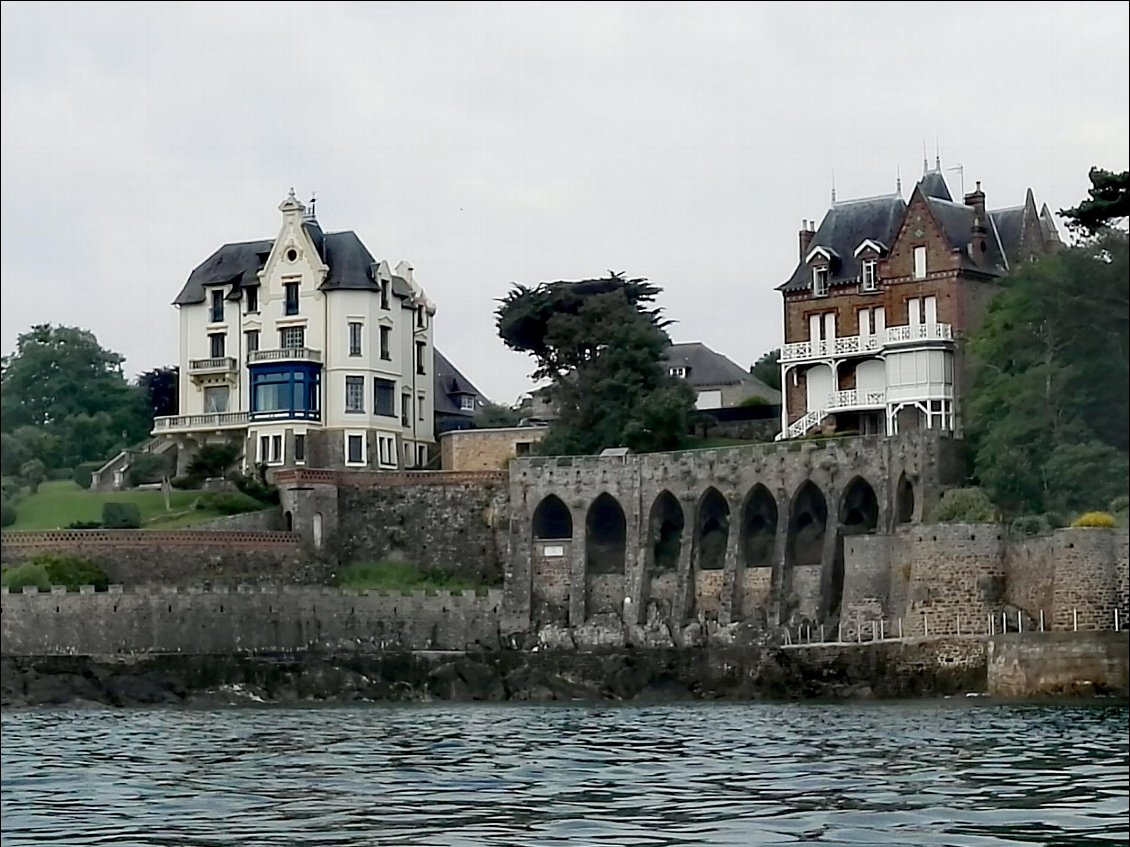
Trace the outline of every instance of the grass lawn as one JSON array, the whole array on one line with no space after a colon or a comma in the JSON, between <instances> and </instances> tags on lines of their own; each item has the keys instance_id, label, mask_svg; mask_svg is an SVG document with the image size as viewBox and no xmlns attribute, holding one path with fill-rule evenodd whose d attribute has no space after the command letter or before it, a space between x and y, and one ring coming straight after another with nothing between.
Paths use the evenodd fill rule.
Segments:
<instances>
[{"instance_id":1,"label":"grass lawn","mask_svg":"<svg viewBox=\"0 0 1130 847\"><path fill-rule=\"evenodd\" d=\"M17 521L5 530L41 530L62 528L75 521L101 521L102 507L105 502L122 502L135 503L139 508L144 527L164 529L191 526L220 516L216 512L192 510L192 505L201 492L173 490L170 499L171 512L165 513L163 494L159 491L94 492L83 489L71 481L55 481L42 483L35 495L25 493L17 505Z\"/></svg>"}]
</instances>

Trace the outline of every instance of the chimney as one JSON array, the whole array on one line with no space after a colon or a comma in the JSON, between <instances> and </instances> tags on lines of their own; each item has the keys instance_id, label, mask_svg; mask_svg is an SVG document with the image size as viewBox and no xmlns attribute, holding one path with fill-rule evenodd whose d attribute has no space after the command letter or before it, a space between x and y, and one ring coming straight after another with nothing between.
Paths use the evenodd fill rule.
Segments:
<instances>
[{"instance_id":1,"label":"chimney","mask_svg":"<svg viewBox=\"0 0 1130 847\"><path fill-rule=\"evenodd\" d=\"M979 264L983 261L987 250L987 239L988 223L985 206L985 195L981 189L981 183L977 180L975 190L965 195L964 200L965 204L973 209L974 217L971 232L969 248L970 257Z\"/></svg>"},{"instance_id":2,"label":"chimney","mask_svg":"<svg viewBox=\"0 0 1130 847\"><path fill-rule=\"evenodd\" d=\"M805 259L806 255L808 254L811 243L815 235L814 221L803 220L801 229L798 234L799 238L799 258L802 263Z\"/></svg>"}]
</instances>

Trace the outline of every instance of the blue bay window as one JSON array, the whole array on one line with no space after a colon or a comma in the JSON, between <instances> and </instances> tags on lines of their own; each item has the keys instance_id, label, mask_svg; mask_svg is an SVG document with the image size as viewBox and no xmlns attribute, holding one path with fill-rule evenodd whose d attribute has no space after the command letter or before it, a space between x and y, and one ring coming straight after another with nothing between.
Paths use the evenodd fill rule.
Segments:
<instances>
[{"instance_id":1,"label":"blue bay window","mask_svg":"<svg viewBox=\"0 0 1130 847\"><path fill-rule=\"evenodd\" d=\"M251 382L250 415L253 420L274 419L293 419L320 420L320 365L312 363L280 363L280 364L251 365Z\"/></svg>"}]
</instances>

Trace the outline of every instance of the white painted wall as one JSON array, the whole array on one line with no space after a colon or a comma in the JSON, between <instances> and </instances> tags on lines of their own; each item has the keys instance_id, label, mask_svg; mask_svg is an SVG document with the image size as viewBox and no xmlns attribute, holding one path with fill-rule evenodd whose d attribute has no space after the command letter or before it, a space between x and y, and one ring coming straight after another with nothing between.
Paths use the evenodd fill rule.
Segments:
<instances>
[{"instance_id":1,"label":"white painted wall","mask_svg":"<svg viewBox=\"0 0 1130 847\"><path fill-rule=\"evenodd\" d=\"M835 381L833 372L829 366L820 364L809 368L806 373L807 386L807 410L811 412L823 409L826 407L829 394L834 390Z\"/></svg>"}]
</instances>

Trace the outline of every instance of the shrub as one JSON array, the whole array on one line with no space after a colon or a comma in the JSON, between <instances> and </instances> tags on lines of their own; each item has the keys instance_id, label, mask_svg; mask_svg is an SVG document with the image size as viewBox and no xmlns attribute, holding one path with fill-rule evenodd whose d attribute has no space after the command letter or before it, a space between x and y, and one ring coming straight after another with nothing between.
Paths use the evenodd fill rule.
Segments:
<instances>
[{"instance_id":1,"label":"shrub","mask_svg":"<svg viewBox=\"0 0 1130 847\"><path fill-rule=\"evenodd\" d=\"M135 529L141 527L141 519L139 507L135 503L113 502L103 503L102 518L102 523L106 528L115 529Z\"/></svg>"},{"instance_id":2,"label":"shrub","mask_svg":"<svg viewBox=\"0 0 1130 847\"><path fill-rule=\"evenodd\" d=\"M55 481L72 480L74 473L74 468L60 468L50 469L47 473L47 479L51 481Z\"/></svg>"},{"instance_id":3,"label":"shrub","mask_svg":"<svg viewBox=\"0 0 1130 847\"><path fill-rule=\"evenodd\" d=\"M129 484L134 487L144 484L161 482L171 470L171 464L168 457L146 452L141 452L133 455L130 460L128 475Z\"/></svg>"},{"instance_id":4,"label":"shrub","mask_svg":"<svg viewBox=\"0 0 1130 847\"><path fill-rule=\"evenodd\" d=\"M188 476L179 476L171 478L170 482L172 487L179 490L194 490L198 488L201 482Z\"/></svg>"},{"instance_id":5,"label":"shrub","mask_svg":"<svg viewBox=\"0 0 1130 847\"><path fill-rule=\"evenodd\" d=\"M9 501L13 502L21 498L23 485L20 479L13 477L4 477L0 479L0 496Z\"/></svg>"},{"instance_id":6,"label":"shrub","mask_svg":"<svg viewBox=\"0 0 1130 847\"><path fill-rule=\"evenodd\" d=\"M72 478L74 482L83 488L89 489L92 484L92 474L103 466L106 462L85 462L78 465L74 468Z\"/></svg>"},{"instance_id":7,"label":"shrub","mask_svg":"<svg viewBox=\"0 0 1130 847\"><path fill-rule=\"evenodd\" d=\"M12 502L5 498L0 503L0 527L8 527L15 523L17 519L17 511L16 507Z\"/></svg>"},{"instance_id":8,"label":"shrub","mask_svg":"<svg viewBox=\"0 0 1130 847\"><path fill-rule=\"evenodd\" d=\"M1109 505L1109 511L1115 514L1130 511L1130 498L1126 495L1120 495L1112 500Z\"/></svg>"},{"instance_id":9,"label":"shrub","mask_svg":"<svg viewBox=\"0 0 1130 847\"><path fill-rule=\"evenodd\" d=\"M240 449L238 445L226 443L218 444L205 444L190 461L187 470L187 476L198 481L211 477L222 477L239 456Z\"/></svg>"},{"instance_id":10,"label":"shrub","mask_svg":"<svg viewBox=\"0 0 1130 847\"><path fill-rule=\"evenodd\" d=\"M949 523L995 523L998 519L997 511L983 490L975 488L951 489L943 494L935 517L938 522Z\"/></svg>"},{"instance_id":11,"label":"shrub","mask_svg":"<svg viewBox=\"0 0 1130 847\"><path fill-rule=\"evenodd\" d=\"M1117 524L1114 517L1111 513L1095 511L1082 514L1072 522L1071 526L1079 528L1112 528Z\"/></svg>"},{"instance_id":12,"label":"shrub","mask_svg":"<svg viewBox=\"0 0 1130 847\"><path fill-rule=\"evenodd\" d=\"M42 591L48 591L51 586L51 581L47 574L46 569L43 565L30 562L26 562L17 566L3 569L0 573L0 584L8 587L10 591L17 592L28 586L33 586Z\"/></svg>"},{"instance_id":13,"label":"shrub","mask_svg":"<svg viewBox=\"0 0 1130 847\"><path fill-rule=\"evenodd\" d=\"M1050 529L1057 529L1067 526L1067 521L1059 512L1053 511L1048 511L1042 516Z\"/></svg>"},{"instance_id":14,"label":"shrub","mask_svg":"<svg viewBox=\"0 0 1130 847\"><path fill-rule=\"evenodd\" d=\"M1047 532L1050 528L1043 515L1027 515L1016 518L1010 523L1010 531L1017 534L1026 535L1033 535Z\"/></svg>"},{"instance_id":15,"label":"shrub","mask_svg":"<svg viewBox=\"0 0 1130 847\"><path fill-rule=\"evenodd\" d=\"M27 486L32 494L36 493L40 484L46 479L46 466L40 459L33 459L24 463L20 468L20 477Z\"/></svg>"},{"instance_id":16,"label":"shrub","mask_svg":"<svg viewBox=\"0 0 1130 847\"><path fill-rule=\"evenodd\" d=\"M75 529L79 530L90 529L97 529L102 528L103 524L98 521L73 521L64 528L69 529Z\"/></svg>"},{"instance_id":17,"label":"shrub","mask_svg":"<svg viewBox=\"0 0 1130 847\"><path fill-rule=\"evenodd\" d=\"M227 477L236 487L242 493L259 501L264 504L278 505L280 501L279 492L277 486L272 485L257 477L238 473L231 473Z\"/></svg>"},{"instance_id":18,"label":"shrub","mask_svg":"<svg viewBox=\"0 0 1130 847\"><path fill-rule=\"evenodd\" d=\"M204 493L196 501L195 508L216 511L224 515L232 515L261 510L265 507L262 502L239 491L220 491Z\"/></svg>"}]
</instances>

